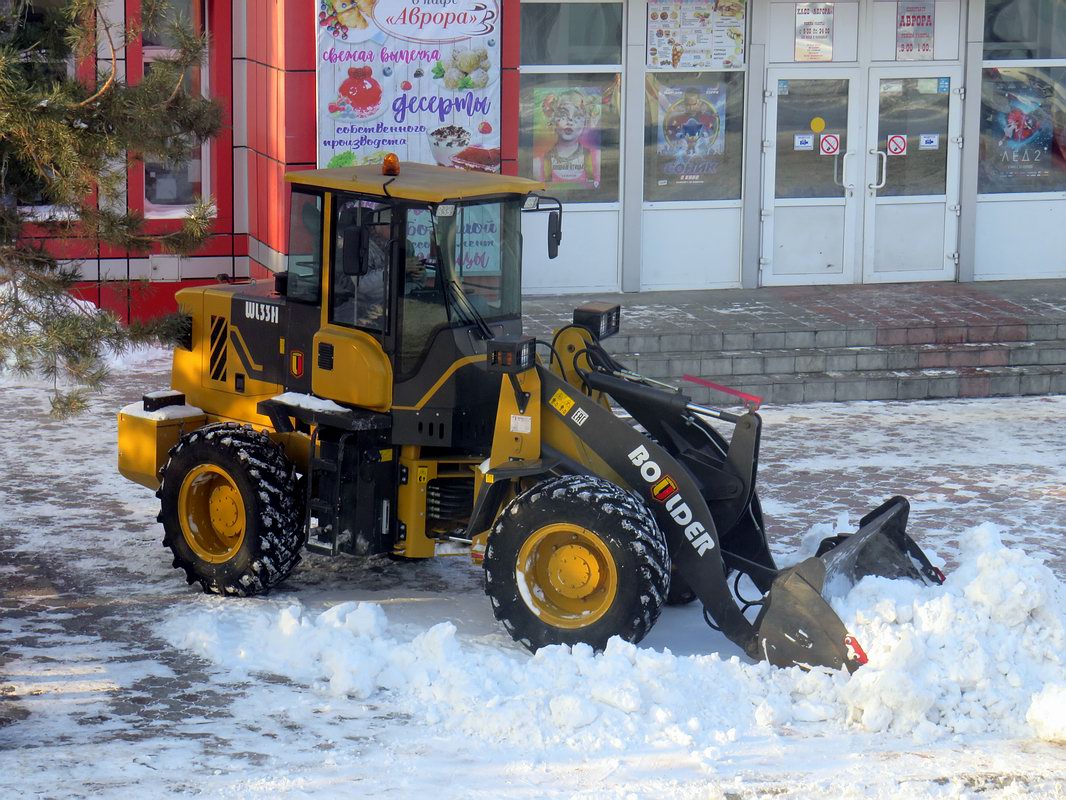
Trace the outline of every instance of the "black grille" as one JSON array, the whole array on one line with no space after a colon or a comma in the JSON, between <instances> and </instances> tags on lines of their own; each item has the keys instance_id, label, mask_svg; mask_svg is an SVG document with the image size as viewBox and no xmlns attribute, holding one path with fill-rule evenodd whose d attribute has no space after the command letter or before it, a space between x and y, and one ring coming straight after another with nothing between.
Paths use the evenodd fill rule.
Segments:
<instances>
[{"instance_id":1,"label":"black grille","mask_svg":"<svg viewBox=\"0 0 1066 800\"><path fill-rule=\"evenodd\" d=\"M211 320L210 349L210 374L212 380L225 382L227 377L227 358L228 324L225 317L212 315Z\"/></svg>"},{"instance_id":2,"label":"black grille","mask_svg":"<svg viewBox=\"0 0 1066 800\"><path fill-rule=\"evenodd\" d=\"M462 520L470 514L473 503L473 481L469 479L437 479L429 482L427 489L427 513L432 519L441 520Z\"/></svg>"},{"instance_id":3,"label":"black grille","mask_svg":"<svg viewBox=\"0 0 1066 800\"><path fill-rule=\"evenodd\" d=\"M317 365L320 369L327 370L332 370L334 365L334 346L329 343L320 343L318 349Z\"/></svg>"}]
</instances>

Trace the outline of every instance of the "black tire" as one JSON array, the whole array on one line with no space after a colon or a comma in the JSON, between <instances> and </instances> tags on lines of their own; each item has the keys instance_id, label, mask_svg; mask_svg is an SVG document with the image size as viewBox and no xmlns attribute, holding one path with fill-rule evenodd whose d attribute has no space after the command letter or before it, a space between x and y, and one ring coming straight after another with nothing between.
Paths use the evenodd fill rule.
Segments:
<instances>
[{"instance_id":1,"label":"black tire","mask_svg":"<svg viewBox=\"0 0 1066 800\"><path fill-rule=\"evenodd\" d=\"M159 521L164 524L164 545L174 554L173 567L185 570L187 583L199 582L204 592L245 597L266 592L286 578L300 560L304 529L295 471L279 446L264 434L233 422L208 425L184 436L171 451L157 496L162 500ZM216 490L221 490L227 509L237 515L223 525L224 533L216 531ZM182 515L203 518L205 512L210 515L210 525L183 526Z\"/></svg>"},{"instance_id":2,"label":"black tire","mask_svg":"<svg viewBox=\"0 0 1066 800\"><path fill-rule=\"evenodd\" d=\"M637 644L649 631L661 613L669 582L670 560L666 541L650 512L638 498L609 481L584 475L548 479L514 498L501 512L488 538L484 562L486 587L495 615L512 637L533 652L546 645L586 643L601 651L613 635ZM542 576L557 552L569 548L571 538L578 550L587 543L586 555L595 556L596 589L586 598L562 600L570 606L535 610L530 604L548 604L559 594L536 575L539 568ZM592 612L574 609L587 601ZM523 557L523 548L534 548Z\"/></svg>"}]
</instances>

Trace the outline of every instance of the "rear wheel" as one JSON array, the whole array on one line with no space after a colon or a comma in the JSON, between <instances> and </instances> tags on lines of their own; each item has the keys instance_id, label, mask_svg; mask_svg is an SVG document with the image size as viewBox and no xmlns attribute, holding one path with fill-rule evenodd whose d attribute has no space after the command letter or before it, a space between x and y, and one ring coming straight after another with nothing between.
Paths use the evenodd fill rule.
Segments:
<instances>
[{"instance_id":1,"label":"rear wheel","mask_svg":"<svg viewBox=\"0 0 1066 800\"><path fill-rule=\"evenodd\" d=\"M545 645L586 643L601 651L615 634L630 642L640 642L658 618L669 583L670 562L665 539L647 508L633 496L611 482L587 476L570 476L546 480L515 498L505 507L489 537L485 557L486 587L495 615L513 637L534 652Z\"/></svg>"},{"instance_id":2,"label":"rear wheel","mask_svg":"<svg viewBox=\"0 0 1066 800\"><path fill-rule=\"evenodd\" d=\"M231 422L206 426L183 437L171 452L159 492L165 545L174 553L173 566L184 569L188 583L199 582L205 592L244 596L265 592L285 579L299 561L303 530L294 469L279 447L264 434Z\"/></svg>"}]
</instances>

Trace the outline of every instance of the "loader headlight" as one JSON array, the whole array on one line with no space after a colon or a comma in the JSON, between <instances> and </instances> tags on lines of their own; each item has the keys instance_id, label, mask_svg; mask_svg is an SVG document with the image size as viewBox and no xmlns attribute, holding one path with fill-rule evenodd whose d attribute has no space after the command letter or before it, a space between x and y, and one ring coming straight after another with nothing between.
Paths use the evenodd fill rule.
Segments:
<instances>
[{"instance_id":1,"label":"loader headlight","mask_svg":"<svg viewBox=\"0 0 1066 800\"><path fill-rule=\"evenodd\" d=\"M535 365L535 339L532 337L524 336L503 336L490 340L487 347L487 364L489 372L508 373L521 373Z\"/></svg>"},{"instance_id":2,"label":"loader headlight","mask_svg":"<svg viewBox=\"0 0 1066 800\"><path fill-rule=\"evenodd\" d=\"M591 332L600 340L619 332L620 324L620 306L601 302L585 304L574 310L573 319L574 324L587 328Z\"/></svg>"}]
</instances>

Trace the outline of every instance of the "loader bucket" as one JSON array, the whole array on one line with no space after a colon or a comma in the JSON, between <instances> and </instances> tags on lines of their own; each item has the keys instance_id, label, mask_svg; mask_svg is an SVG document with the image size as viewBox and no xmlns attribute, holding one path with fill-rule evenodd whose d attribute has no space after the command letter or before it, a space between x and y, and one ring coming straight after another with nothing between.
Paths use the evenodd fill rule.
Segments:
<instances>
[{"instance_id":1,"label":"loader bucket","mask_svg":"<svg viewBox=\"0 0 1066 800\"><path fill-rule=\"evenodd\" d=\"M833 598L843 596L862 578L871 575L893 578L905 578L931 584L943 583L943 576L931 563L915 542L904 532L910 506L905 498L895 496L864 517L856 534L825 539L818 555L782 571L775 579L755 623L760 653L770 663L780 666L790 665L844 667L852 672L865 661L864 655L829 604Z\"/></svg>"},{"instance_id":2,"label":"loader bucket","mask_svg":"<svg viewBox=\"0 0 1066 800\"><path fill-rule=\"evenodd\" d=\"M941 584L944 576L934 567L921 549L905 531L909 510L909 503L905 498L898 496L890 499L861 519L859 531L847 537L836 537L823 541L819 554L825 568L825 581L819 592L827 600L845 595L861 578L872 575L895 579L906 578L929 584Z\"/></svg>"}]
</instances>

